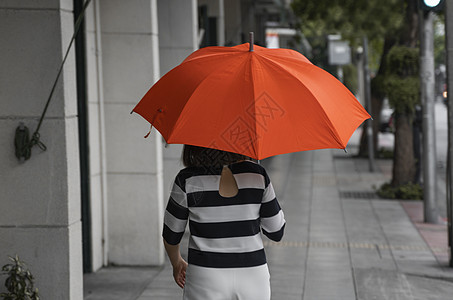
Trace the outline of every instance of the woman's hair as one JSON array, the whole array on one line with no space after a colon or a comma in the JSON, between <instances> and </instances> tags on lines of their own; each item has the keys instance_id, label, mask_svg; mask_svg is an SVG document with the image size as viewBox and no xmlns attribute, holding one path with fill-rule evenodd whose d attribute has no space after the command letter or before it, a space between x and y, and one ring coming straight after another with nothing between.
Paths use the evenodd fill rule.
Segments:
<instances>
[{"instance_id":1,"label":"woman's hair","mask_svg":"<svg viewBox=\"0 0 453 300\"><path fill-rule=\"evenodd\" d=\"M244 155L220 150L189 145L184 145L182 157L183 162L184 166L189 167L219 167L224 165L233 163L244 160L250 159L249 157Z\"/></svg>"}]
</instances>

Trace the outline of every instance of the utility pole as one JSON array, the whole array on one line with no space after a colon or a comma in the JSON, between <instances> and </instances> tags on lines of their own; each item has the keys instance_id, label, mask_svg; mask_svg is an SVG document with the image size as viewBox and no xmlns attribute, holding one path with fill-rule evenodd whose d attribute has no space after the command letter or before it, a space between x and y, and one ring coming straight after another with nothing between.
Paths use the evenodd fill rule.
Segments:
<instances>
[{"instance_id":1,"label":"utility pole","mask_svg":"<svg viewBox=\"0 0 453 300\"><path fill-rule=\"evenodd\" d=\"M225 8L224 1L225 0L218 0L218 20L217 25L218 23L218 28L217 32L218 40L217 42L218 46L225 46L225 11L224 6Z\"/></svg>"},{"instance_id":2,"label":"utility pole","mask_svg":"<svg viewBox=\"0 0 453 300\"><path fill-rule=\"evenodd\" d=\"M364 90L365 100L365 106L369 114L372 115L371 92L371 87L368 54L368 40L365 35L363 38L363 56L364 74L365 80L364 84L365 92ZM372 119L368 119L366 125L366 131L368 148L369 162L369 168L370 172L374 172L376 169L374 148L373 129Z\"/></svg>"},{"instance_id":3,"label":"utility pole","mask_svg":"<svg viewBox=\"0 0 453 300\"><path fill-rule=\"evenodd\" d=\"M453 95L453 19L453 4L451 0L446 1L445 13L446 43L447 65L447 90L448 112L448 148L447 157L448 155L447 164L447 205L448 227L448 238L450 249L450 259L449 263L450 267L453 267L453 230L452 226L453 208L453 160L452 162L453 154L453 97L450 96Z\"/></svg>"},{"instance_id":4,"label":"utility pole","mask_svg":"<svg viewBox=\"0 0 453 300\"><path fill-rule=\"evenodd\" d=\"M436 152L435 135L434 112L434 100L435 95L434 84L434 58L433 21L434 15L432 11L422 11L422 18L420 56L420 78L421 96L423 111L423 168L424 198L424 221L427 223L438 223L438 217L436 193Z\"/></svg>"},{"instance_id":5,"label":"utility pole","mask_svg":"<svg viewBox=\"0 0 453 300\"><path fill-rule=\"evenodd\" d=\"M357 55L357 68L358 88L358 94L361 105L365 107L365 86L364 88L365 82L364 72L363 55L363 46L359 46L356 51Z\"/></svg>"}]
</instances>

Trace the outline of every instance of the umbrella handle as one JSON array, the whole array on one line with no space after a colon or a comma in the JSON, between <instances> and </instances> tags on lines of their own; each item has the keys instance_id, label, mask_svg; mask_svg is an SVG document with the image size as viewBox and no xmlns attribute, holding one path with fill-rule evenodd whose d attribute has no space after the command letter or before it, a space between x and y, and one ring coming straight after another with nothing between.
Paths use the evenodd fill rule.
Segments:
<instances>
[{"instance_id":1,"label":"umbrella handle","mask_svg":"<svg viewBox=\"0 0 453 300\"><path fill-rule=\"evenodd\" d=\"M153 126L152 125L151 123L149 131L144 137L144 138L148 138L151 132Z\"/></svg>"},{"instance_id":2,"label":"umbrella handle","mask_svg":"<svg viewBox=\"0 0 453 300\"><path fill-rule=\"evenodd\" d=\"M254 51L253 47L254 43L254 32L250 32L249 35L250 41L250 45L249 52L253 52Z\"/></svg>"}]
</instances>

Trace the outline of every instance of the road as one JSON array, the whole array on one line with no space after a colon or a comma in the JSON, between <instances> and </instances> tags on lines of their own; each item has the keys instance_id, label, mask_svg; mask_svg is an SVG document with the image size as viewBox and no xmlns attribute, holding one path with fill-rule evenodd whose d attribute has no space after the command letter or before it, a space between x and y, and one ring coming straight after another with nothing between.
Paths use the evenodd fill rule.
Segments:
<instances>
[{"instance_id":1,"label":"road","mask_svg":"<svg viewBox=\"0 0 453 300\"><path fill-rule=\"evenodd\" d=\"M448 110L446 106L441 102L435 102L435 116L436 138L436 146L437 166L438 188L437 196L438 200L438 208L440 216L445 219L447 210L446 193L446 185L445 181L446 177L447 155L448 145Z\"/></svg>"},{"instance_id":2,"label":"road","mask_svg":"<svg viewBox=\"0 0 453 300\"><path fill-rule=\"evenodd\" d=\"M447 159L448 137L448 122L447 115L448 111L446 105L440 102L436 102L435 107L435 116L436 136L436 140L437 156L438 166L445 168Z\"/></svg>"}]
</instances>

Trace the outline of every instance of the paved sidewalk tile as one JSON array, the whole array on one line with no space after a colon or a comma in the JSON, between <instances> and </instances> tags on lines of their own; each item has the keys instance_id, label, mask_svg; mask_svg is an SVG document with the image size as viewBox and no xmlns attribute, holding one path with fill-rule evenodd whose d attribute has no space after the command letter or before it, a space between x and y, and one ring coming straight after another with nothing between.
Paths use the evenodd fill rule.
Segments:
<instances>
[{"instance_id":1,"label":"paved sidewalk tile","mask_svg":"<svg viewBox=\"0 0 453 300\"><path fill-rule=\"evenodd\" d=\"M418 230L436 257L440 265L444 266L448 266L449 260L448 232L447 224L428 224L423 222L423 201L401 201L401 204L411 220Z\"/></svg>"},{"instance_id":2,"label":"paved sidewalk tile","mask_svg":"<svg viewBox=\"0 0 453 300\"><path fill-rule=\"evenodd\" d=\"M274 243L263 237L271 275L272 300L301 300L401 299L451 299L453 294L453 271L445 266L435 249L446 246L437 243L442 232L418 222L414 217L415 208L403 202L379 199L372 189L389 180L388 162L378 162L379 171L369 173L367 160L354 158L340 150L320 150L282 155L262 161L270 176L287 220L286 233L281 243ZM168 261L164 267L150 269L134 277L128 275L131 270L125 269L125 273L115 278L121 270L108 268L86 276L86 285L89 289L85 296L85 300L106 299L121 299L116 297L99 297L111 285L114 292L123 293L123 299L156 300L181 299L182 291L173 281L171 267ZM123 277L130 287L114 286ZM182 243L183 256L186 257L187 234ZM130 295L125 296L126 289Z\"/></svg>"},{"instance_id":3,"label":"paved sidewalk tile","mask_svg":"<svg viewBox=\"0 0 453 300\"><path fill-rule=\"evenodd\" d=\"M163 267L151 268L153 267L110 267L99 270L98 272L84 275L84 300L130 300L137 299L144 290L148 284L158 277Z\"/></svg>"}]
</instances>

